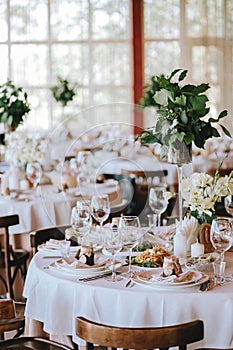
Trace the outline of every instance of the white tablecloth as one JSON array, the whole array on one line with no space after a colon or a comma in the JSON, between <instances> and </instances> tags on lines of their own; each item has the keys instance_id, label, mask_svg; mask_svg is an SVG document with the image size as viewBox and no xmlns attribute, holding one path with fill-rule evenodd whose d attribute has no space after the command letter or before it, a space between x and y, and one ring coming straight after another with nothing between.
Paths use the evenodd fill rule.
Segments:
<instances>
[{"instance_id":1,"label":"white tablecloth","mask_svg":"<svg viewBox=\"0 0 233 350\"><path fill-rule=\"evenodd\" d=\"M54 259L43 258L42 253L37 253L30 264L24 288L24 295L27 299L26 311L25 315L30 320L36 320L43 323L45 332L55 335L71 335L76 343L80 343L75 334L75 317L80 315L96 321L119 326L145 327L169 325L199 319L204 320L204 340L189 347L194 348L203 346L210 347L233 347L233 342L233 282L226 282L224 286L216 287L206 292L200 292L198 287L184 289L180 289L175 292L155 290L150 288L136 285L131 288L124 288L128 279L115 283L111 283L103 279L86 282L79 282L76 277L71 277L42 267L47 267ZM227 255L227 269L226 274L232 273L232 252Z\"/></svg>"},{"instance_id":2,"label":"white tablecloth","mask_svg":"<svg viewBox=\"0 0 233 350\"><path fill-rule=\"evenodd\" d=\"M26 233L37 229L61 225L66 225L70 224L71 209L76 203L78 199L86 198L84 195L84 189L82 193L78 187L76 192L58 192L56 187L51 185L45 185L38 187L36 192L30 191L17 199L10 199L10 197L0 196L0 216L18 214L20 219L19 225L12 226L10 229L10 233L20 234L21 233ZM118 204L121 200L120 190L118 185L114 186L110 186L102 184L94 184L86 187L85 195L90 196L93 194L100 194L107 193L110 198L112 206Z\"/></svg>"}]
</instances>

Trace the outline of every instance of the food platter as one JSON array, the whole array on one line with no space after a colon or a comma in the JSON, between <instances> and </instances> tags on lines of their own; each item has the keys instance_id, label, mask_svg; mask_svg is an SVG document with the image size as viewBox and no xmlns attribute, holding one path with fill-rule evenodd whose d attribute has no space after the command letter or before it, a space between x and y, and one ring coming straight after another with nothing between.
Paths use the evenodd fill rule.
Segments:
<instances>
[{"instance_id":1,"label":"food platter","mask_svg":"<svg viewBox=\"0 0 233 350\"><path fill-rule=\"evenodd\" d=\"M163 267L163 260L165 256L167 257L171 255L169 251L166 249L160 246L155 246L151 249L146 249L143 251L136 254L136 256L132 257L131 261L132 267L136 269L140 269L140 268L144 270L147 269L151 270L152 269L156 269L156 270Z\"/></svg>"}]
</instances>

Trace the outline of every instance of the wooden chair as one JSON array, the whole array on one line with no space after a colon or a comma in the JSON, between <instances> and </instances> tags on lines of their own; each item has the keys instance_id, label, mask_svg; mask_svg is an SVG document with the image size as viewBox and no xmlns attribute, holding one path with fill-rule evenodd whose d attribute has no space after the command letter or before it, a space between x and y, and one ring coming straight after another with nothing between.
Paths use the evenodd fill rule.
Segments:
<instances>
[{"instance_id":1,"label":"wooden chair","mask_svg":"<svg viewBox=\"0 0 233 350\"><path fill-rule=\"evenodd\" d=\"M12 245L10 245L9 240L9 227L15 225L19 224L19 215L11 215L9 216L0 217L0 227L3 231L4 237L4 241L3 245L0 250L0 268L5 268L5 278L0 274L0 279L3 283L8 294L10 298L14 299L14 291L13 286L19 271L24 281L26 276L27 270L27 262L30 256L29 252L23 249L13 249Z\"/></svg>"},{"instance_id":2,"label":"wooden chair","mask_svg":"<svg viewBox=\"0 0 233 350\"><path fill-rule=\"evenodd\" d=\"M166 179L168 175L168 171L164 169L155 171L138 170L122 169L121 172L123 174L129 174L134 175L136 179L136 183L144 183L145 185L152 184L166 183Z\"/></svg>"},{"instance_id":3,"label":"wooden chair","mask_svg":"<svg viewBox=\"0 0 233 350\"><path fill-rule=\"evenodd\" d=\"M35 350L69 350L73 349L67 346L44 338L34 337L21 337L16 339L11 339L0 342L0 350L10 350L14 349L23 350L30 350L28 349Z\"/></svg>"},{"instance_id":4,"label":"wooden chair","mask_svg":"<svg viewBox=\"0 0 233 350\"><path fill-rule=\"evenodd\" d=\"M94 344L97 344L105 349L110 348L114 349L118 348L129 349L153 349L157 348L165 350L171 347L177 347L181 350L185 350L188 344L202 340L204 336L204 330L203 321L197 320L191 322L169 326L144 328L131 328L115 327L103 324L96 323L83 317L76 317L76 332L77 336L86 341L87 349L90 350L94 349Z\"/></svg>"},{"instance_id":5,"label":"wooden chair","mask_svg":"<svg viewBox=\"0 0 233 350\"><path fill-rule=\"evenodd\" d=\"M148 222L147 217L148 214L154 214L149 205L149 192L150 188L156 185L162 184L166 186L169 191L169 187L166 185L167 181L168 172L166 169L155 171L148 171L134 170L122 169L122 174L130 174L135 177L136 186L135 187L135 195L134 197L135 201L134 206L134 211L133 215L139 216L141 224L147 226ZM175 205L176 199L174 198L169 199L169 204L166 210L161 217L161 224L162 226L163 219L167 217L172 215L172 212Z\"/></svg>"},{"instance_id":6,"label":"wooden chair","mask_svg":"<svg viewBox=\"0 0 233 350\"><path fill-rule=\"evenodd\" d=\"M103 174L104 179L113 179L117 181L118 181L120 187L122 198L124 202L123 206L116 207L112 209L109 218L110 221L112 217L118 217L122 215L133 215L135 211L136 204L135 199L135 193L136 189L135 178L130 175L126 174Z\"/></svg>"},{"instance_id":7,"label":"wooden chair","mask_svg":"<svg viewBox=\"0 0 233 350\"><path fill-rule=\"evenodd\" d=\"M65 225L63 226L57 226L41 229L40 229L30 232L30 241L31 247L33 251L33 256L38 250L38 246L43 243L47 242L50 238L58 240L62 240L65 239L65 233L66 229L70 227L70 225Z\"/></svg>"},{"instance_id":8,"label":"wooden chair","mask_svg":"<svg viewBox=\"0 0 233 350\"><path fill-rule=\"evenodd\" d=\"M24 329L25 322L24 313L24 308L18 308L16 303L11 299L0 299L0 339L3 340L5 339L5 333L8 332L16 331L14 338L18 337L23 333ZM0 344L0 348L1 350L1 346Z\"/></svg>"}]
</instances>

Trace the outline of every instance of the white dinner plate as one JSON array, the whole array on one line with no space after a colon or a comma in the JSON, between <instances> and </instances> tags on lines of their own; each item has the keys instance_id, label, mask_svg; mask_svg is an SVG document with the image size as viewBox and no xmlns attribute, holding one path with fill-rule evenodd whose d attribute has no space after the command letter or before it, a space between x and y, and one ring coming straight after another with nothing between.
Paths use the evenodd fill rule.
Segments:
<instances>
[{"instance_id":1,"label":"white dinner plate","mask_svg":"<svg viewBox=\"0 0 233 350\"><path fill-rule=\"evenodd\" d=\"M55 248L56 247L52 248L46 247L46 243L42 243L44 244L39 245L37 249L41 252L44 253L48 254L49 252L49 255L53 255L56 256L61 254L61 249L59 247ZM71 246L70 249L70 253L71 255L75 255L77 252L77 250L81 247L77 246Z\"/></svg>"},{"instance_id":2,"label":"white dinner plate","mask_svg":"<svg viewBox=\"0 0 233 350\"><path fill-rule=\"evenodd\" d=\"M145 267L132 264L131 266L134 271L142 272L145 271L160 271L160 273L163 269L163 267Z\"/></svg>"},{"instance_id":3,"label":"white dinner plate","mask_svg":"<svg viewBox=\"0 0 233 350\"><path fill-rule=\"evenodd\" d=\"M49 265L49 269L53 271L78 278L85 278L90 277L101 276L107 274L111 272L111 265L106 265L102 270L98 270L90 269L89 271L88 267L84 272L84 269L80 270L80 269L77 270L73 269L63 268L55 263L53 263ZM115 269L119 269L121 267L121 263L120 262L116 262L115 267Z\"/></svg>"},{"instance_id":4,"label":"white dinner plate","mask_svg":"<svg viewBox=\"0 0 233 350\"><path fill-rule=\"evenodd\" d=\"M132 282L139 285L148 287L161 290L175 290L181 288L188 288L198 286L203 283L209 280L209 276L203 273L196 271L194 272L197 272L196 277L192 279L193 280L187 283L183 282L177 282L177 283L165 281L158 281L151 279L149 279L149 274L155 274L156 272L152 271L151 272L145 271L147 272L135 273L131 278ZM161 273L157 272L157 274L158 275ZM146 278L143 278L143 274L144 276Z\"/></svg>"},{"instance_id":5,"label":"white dinner plate","mask_svg":"<svg viewBox=\"0 0 233 350\"><path fill-rule=\"evenodd\" d=\"M111 264L111 260L105 258L104 260L102 257L98 257L96 258L95 259L95 265L91 266L81 263L77 260L78 259L72 258L60 259L55 262L55 265L59 267L59 268L70 272L71 271L75 273L90 274L88 273L101 271L105 269Z\"/></svg>"}]
</instances>

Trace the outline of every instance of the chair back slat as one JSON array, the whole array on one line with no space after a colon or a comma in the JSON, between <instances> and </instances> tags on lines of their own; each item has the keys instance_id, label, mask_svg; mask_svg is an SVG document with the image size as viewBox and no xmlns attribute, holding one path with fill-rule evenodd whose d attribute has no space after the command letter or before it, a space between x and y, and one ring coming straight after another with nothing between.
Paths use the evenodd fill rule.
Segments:
<instances>
[{"instance_id":1,"label":"chair back slat","mask_svg":"<svg viewBox=\"0 0 233 350\"><path fill-rule=\"evenodd\" d=\"M197 320L186 323L163 327L141 328L131 328L115 327L93 322L82 317L76 317L76 335L90 344L97 344L100 346L104 346L112 348L135 349L153 349L157 348L162 349L167 349L171 347L177 347L181 350L185 350L187 345L188 344L196 342L203 339L204 333L203 321Z\"/></svg>"},{"instance_id":2,"label":"chair back slat","mask_svg":"<svg viewBox=\"0 0 233 350\"><path fill-rule=\"evenodd\" d=\"M35 254L37 252L38 248L38 246L45 242L49 241L50 238L58 240L63 240L65 237L65 230L71 226L69 225L65 225L63 226L59 226L46 228L37 230L30 233L30 239L31 247L33 250L33 254Z\"/></svg>"},{"instance_id":3,"label":"chair back slat","mask_svg":"<svg viewBox=\"0 0 233 350\"><path fill-rule=\"evenodd\" d=\"M15 249L10 245L9 232L9 227L19 224L19 217L16 213L15 215L11 215L5 216L0 217L0 228L4 235L3 239L3 243L1 259L1 266L4 266L5 272L5 279L1 274L0 279L4 284L7 290L7 294L10 298L14 299L14 295L13 286L15 280L18 272L20 272L22 277L25 278L26 276L26 272L27 268L26 263L30 255L28 251L21 249Z\"/></svg>"}]
</instances>

